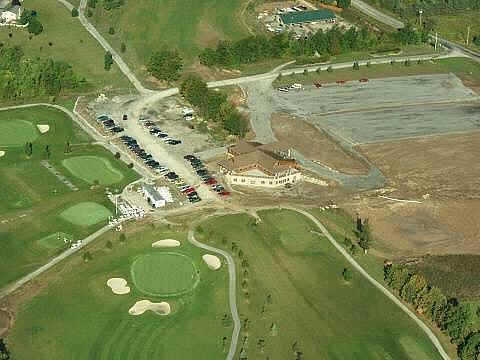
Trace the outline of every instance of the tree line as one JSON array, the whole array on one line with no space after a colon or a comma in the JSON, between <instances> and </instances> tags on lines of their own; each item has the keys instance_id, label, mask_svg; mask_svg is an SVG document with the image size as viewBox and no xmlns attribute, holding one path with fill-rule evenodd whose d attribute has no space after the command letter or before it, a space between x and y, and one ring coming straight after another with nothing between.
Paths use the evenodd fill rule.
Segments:
<instances>
[{"instance_id":1,"label":"tree line","mask_svg":"<svg viewBox=\"0 0 480 360\"><path fill-rule=\"evenodd\" d=\"M403 17L409 17L418 15L419 10L423 10L433 15L441 13L447 13L452 14L452 10L476 10L480 9L480 0L432 0L428 1L414 2L407 0L374 0L373 3L379 6L387 9L398 14Z\"/></svg>"},{"instance_id":2,"label":"tree line","mask_svg":"<svg viewBox=\"0 0 480 360\"><path fill-rule=\"evenodd\" d=\"M455 298L447 298L440 288L430 285L422 275L412 272L405 265L394 265L389 263L384 266L384 280L394 291L398 295L405 301L414 306L418 313L422 314L435 323L451 340L451 342L457 345L458 354L461 360L480 359L480 332L473 327L474 313L469 305L461 302Z\"/></svg>"},{"instance_id":3,"label":"tree line","mask_svg":"<svg viewBox=\"0 0 480 360\"><path fill-rule=\"evenodd\" d=\"M238 41L220 41L215 48L206 48L199 55L200 62L207 66L233 66L243 64L249 64L272 58L280 58L288 55L297 56L337 55L351 52L368 50L373 51L400 45L417 44L428 39L428 34L423 34L429 29L415 30L410 25L392 34L374 32L365 27L359 30L355 27L348 28L335 26L325 31L321 29L314 34L298 40L286 32L269 37L262 35L251 36Z\"/></svg>"},{"instance_id":4,"label":"tree line","mask_svg":"<svg viewBox=\"0 0 480 360\"><path fill-rule=\"evenodd\" d=\"M196 107L203 118L221 124L223 128L231 134L237 135L243 137L246 133L248 129L248 125L247 121L235 108L228 100L226 94L208 89L207 84L199 77L194 75L190 75L181 83L180 90L181 95L193 106Z\"/></svg>"},{"instance_id":5,"label":"tree line","mask_svg":"<svg viewBox=\"0 0 480 360\"><path fill-rule=\"evenodd\" d=\"M31 58L26 56L21 48L17 46L10 47L2 46L0 49L0 97L4 99L16 99L48 95L53 96L59 95L64 90L78 88L86 83L85 79L80 79L74 72L71 65L62 61L58 61L48 58Z\"/></svg>"}]
</instances>

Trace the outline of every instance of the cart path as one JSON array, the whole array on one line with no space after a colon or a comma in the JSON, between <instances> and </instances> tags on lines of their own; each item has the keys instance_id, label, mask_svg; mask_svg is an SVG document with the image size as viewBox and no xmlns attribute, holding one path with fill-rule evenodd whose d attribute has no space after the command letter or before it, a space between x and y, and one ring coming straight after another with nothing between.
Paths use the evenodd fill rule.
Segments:
<instances>
[{"instance_id":1,"label":"cart path","mask_svg":"<svg viewBox=\"0 0 480 360\"><path fill-rule=\"evenodd\" d=\"M194 230L190 229L188 233L188 240L195 246L223 256L227 260L229 276L229 301L230 309L234 325L229 351L225 360L233 360L236 352L241 326L240 319L238 314L237 303L236 269L233 257L225 251L202 243L196 240L194 234Z\"/></svg>"}]
</instances>

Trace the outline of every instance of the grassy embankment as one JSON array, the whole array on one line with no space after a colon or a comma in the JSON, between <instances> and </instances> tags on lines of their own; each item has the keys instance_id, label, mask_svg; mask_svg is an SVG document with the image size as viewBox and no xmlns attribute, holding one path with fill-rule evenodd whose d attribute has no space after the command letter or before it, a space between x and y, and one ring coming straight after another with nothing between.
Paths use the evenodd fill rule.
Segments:
<instances>
[{"instance_id":1,"label":"grassy embankment","mask_svg":"<svg viewBox=\"0 0 480 360\"><path fill-rule=\"evenodd\" d=\"M342 270L350 266L324 237L312 232L317 230L314 224L300 214L285 210L272 210L259 212L262 222L256 226L254 219L245 215L232 215L215 218L203 223L198 231L200 238L210 244L231 250L234 242L240 250L235 250L239 275L239 302L241 318L244 326L241 337L249 345L240 345L238 351L244 348L249 358L269 357L282 359L291 357L294 349L303 352L305 357L332 359L374 358L411 359L434 359L439 357L432 345L418 327L398 308L353 270L353 280L347 283L342 277ZM248 262L248 267L240 265L244 259ZM248 318L248 329L244 327Z\"/></svg>"},{"instance_id":2,"label":"grassy embankment","mask_svg":"<svg viewBox=\"0 0 480 360\"><path fill-rule=\"evenodd\" d=\"M90 226L80 226L66 220L60 216L64 211L79 203L88 202L97 203L113 212L113 206L105 195L105 187L119 191L126 185L137 178L136 173L127 168L126 164L114 158L112 154L99 145L92 145L89 136L81 130L63 113L57 110L43 107L5 111L0 112L0 125L3 130L0 139L0 150L6 153L0 160L0 244L0 253L4 254L0 263L0 288L37 268L65 247L62 240L56 247L45 247L39 240L57 232L61 232L73 235L74 240L80 240L105 224L103 215ZM116 175L121 177L112 177L109 169L104 167L103 172L97 171L95 175L100 183L109 183L109 185L91 188L92 183L84 180L83 176L90 174L91 170L87 163L81 176L77 177L62 165L64 159L74 160L77 156L90 156L109 163ZM49 145L51 155L49 161L61 175L65 176L79 191L74 191L43 166L40 161L47 158L45 146ZM30 140L33 144L33 154L28 158L25 152L25 142ZM36 124L49 125L51 130L42 135L36 128ZM68 140L72 145L72 152L65 155L65 145ZM29 131L18 132L29 125ZM99 210L106 211L101 206ZM103 180L104 175L108 181ZM24 137L29 134L29 138Z\"/></svg>"},{"instance_id":3,"label":"grassy embankment","mask_svg":"<svg viewBox=\"0 0 480 360\"><path fill-rule=\"evenodd\" d=\"M454 73L462 79L467 85L471 84L476 85L480 84L480 65L476 62L467 58L451 58L433 61L423 61L419 64L412 61L408 67L402 63L398 62L393 65L389 64L378 64L369 66L361 66L359 70L353 70L353 68L337 69L331 72L324 70L319 73L315 72L310 72L307 74L299 74L283 76L276 79L274 83L275 87L291 84L296 82L306 84L312 84L316 82L323 83L333 83L339 80L344 80L348 81L357 80L364 78L379 78L414 75Z\"/></svg>"},{"instance_id":4,"label":"grassy embankment","mask_svg":"<svg viewBox=\"0 0 480 360\"><path fill-rule=\"evenodd\" d=\"M228 349L232 330L231 321L222 321L224 314L229 313L227 295L228 273L226 266L216 271L211 271L201 259L204 252L188 243L185 232L172 230L164 226L156 227L152 224L127 226L125 244L119 243L119 233L109 232L87 248L93 259L85 264L80 253L43 275L35 282L46 285L44 289L19 307L15 324L7 340L13 356L17 359L78 359L101 360L121 359L142 360L153 359L204 360L225 359L223 348L223 337L227 337L224 348ZM159 297L142 294L134 285L131 276L131 265L139 255L157 254L163 252L173 252L187 256L192 260L199 272L200 281L193 291L183 296ZM137 301L146 299L155 302L168 301L173 312L167 316L157 315L149 311L139 316L129 315L128 311ZM125 295L114 295L106 283L111 276L127 279L131 292ZM152 249L151 243L166 238L177 239L182 243L181 247L173 249ZM175 279L176 268L172 268L152 274L158 277ZM113 249L109 250L104 246L107 240L113 241Z\"/></svg>"},{"instance_id":5,"label":"grassy embankment","mask_svg":"<svg viewBox=\"0 0 480 360\"><path fill-rule=\"evenodd\" d=\"M141 79L145 80L149 77L145 67L149 60L152 53L164 46L178 50L184 59L186 72L197 62L197 56L202 49L207 46L215 46L218 40L237 40L247 36L248 32L241 20L239 15L243 7L244 0L221 1L215 0L198 0L193 7L192 2L187 0L143 0L139 1L128 1L121 7L115 10L107 11L100 5L94 9L94 15L90 19L95 26L116 49L120 51L122 42L126 44L126 51L122 56ZM111 26L117 32L111 36L108 32Z\"/></svg>"}]
</instances>

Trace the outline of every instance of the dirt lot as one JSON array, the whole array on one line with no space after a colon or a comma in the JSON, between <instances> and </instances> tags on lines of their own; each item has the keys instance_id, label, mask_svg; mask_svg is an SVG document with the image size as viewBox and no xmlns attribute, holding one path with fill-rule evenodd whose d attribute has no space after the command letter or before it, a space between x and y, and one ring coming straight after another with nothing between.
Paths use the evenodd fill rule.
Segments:
<instances>
[{"instance_id":1,"label":"dirt lot","mask_svg":"<svg viewBox=\"0 0 480 360\"><path fill-rule=\"evenodd\" d=\"M398 189L397 193L405 197L413 197L418 198L426 193L431 194L433 198L438 199L448 198L459 199L480 198L480 167L477 162L480 157L480 131L471 134L438 136L398 141L389 143L358 146L358 150L377 166L387 178L391 187Z\"/></svg>"},{"instance_id":2,"label":"dirt lot","mask_svg":"<svg viewBox=\"0 0 480 360\"><path fill-rule=\"evenodd\" d=\"M374 250L384 256L394 259L407 256L421 256L427 254L437 255L450 254L480 254L480 225L477 219L480 209L480 200L466 200L426 201L421 204L410 204L379 200L373 200L350 206L349 211L353 213L358 212L363 217L368 217L372 227L375 239Z\"/></svg>"},{"instance_id":3,"label":"dirt lot","mask_svg":"<svg viewBox=\"0 0 480 360\"><path fill-rule=\"evenodd\" d=\"M368 170L367 165L362 161L353 157L345 152L342 147L332 140L326 133L301 119L284 114L276 113L272 115L271 125L275 136L281 144L288 148L289 147L294 148L302 153L308 160L314 160L344 173L351 174L365 174Z\"/></svg>"}]
</instances>

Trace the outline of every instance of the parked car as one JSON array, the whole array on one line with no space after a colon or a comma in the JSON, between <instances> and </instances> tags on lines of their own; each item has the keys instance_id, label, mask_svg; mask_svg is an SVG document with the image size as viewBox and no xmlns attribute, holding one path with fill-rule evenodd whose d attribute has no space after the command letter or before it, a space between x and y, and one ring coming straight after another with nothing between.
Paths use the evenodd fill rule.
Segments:
<instances>
[{"instance_id":1,"label":"parked car","mask_svg":"<svg viewBox=\"0 0 480 360\"><path fill-rule=\"evenodd\" d=\"M114 133L119 133L124 131L124 128L116 126L114 127L110 130Z\"/></svg>"},{"instance_id":2,"label":"parked car","mask_svg":"<svg viewBox=\"0 0 480 360\"><path fill-rule=\"evenodd\" d=\"M227 191L223 191L218 194L221 196L230 196L231 194L231 193Z\"/></svg>"},{"instance_id":3,"label":"parked car","mask_svg":"<svg viewBox=\"0 0 480 360\"><path fill-rule=\"evenodd\" d=\"M122 118L124 121L128 120L128 118L127 114L124 114Z\"/></svg>"},{"instance_id":4,"label":"parked car","mask_svg":"<svg viewBox=\"0 0 480 360\"><path fill-rule=\"evenodd\" d=\"M197 158L193 155L188 154L190 155L186 155L185 154L184 159L189 161L192 162L193 160L197 160Z\"/></svg>"}]
</instances>

